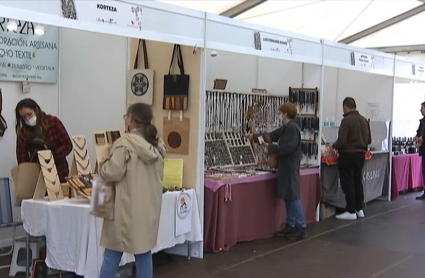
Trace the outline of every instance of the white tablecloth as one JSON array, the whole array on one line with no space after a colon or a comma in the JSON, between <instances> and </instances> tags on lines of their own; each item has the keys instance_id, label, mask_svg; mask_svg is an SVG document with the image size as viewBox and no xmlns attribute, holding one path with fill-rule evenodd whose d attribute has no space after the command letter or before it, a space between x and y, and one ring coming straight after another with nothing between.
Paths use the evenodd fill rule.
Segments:
<instances>
[{"instance_id":1,"label":"white tablecloth","mask_svg":"<svg viewBox=\"0 0 425 278\"><path fill-rule=\"evenodd\" d=\"M46 264L51 268L59 270L70 271L88 278L98 278L103 257L103 248L99 246L103 219L94 217L90 214L89 201L82 199L64 199L59 201L51 202L44 200L26 200L22 202L21 214L24 228L26 232L33 236L46 236L47 250ZM203 241L196 193L193 191L192 217L192 232L175 238L175 216L176 202L179 192L168 192L163 195L160 223L157 242L157 246L151 251L154 253L188 241L196 242ZM134 261L134 256L125 253L121 262L123 264Z\"/></svg>"}]
</instances>

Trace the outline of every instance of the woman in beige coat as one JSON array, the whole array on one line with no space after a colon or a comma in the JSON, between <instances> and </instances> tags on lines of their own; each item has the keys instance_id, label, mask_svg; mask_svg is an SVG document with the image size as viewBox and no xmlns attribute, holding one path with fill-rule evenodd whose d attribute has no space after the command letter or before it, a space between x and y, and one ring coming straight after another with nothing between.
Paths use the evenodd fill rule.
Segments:
<instances>
[{"instance_id":1,"label":"woman in beige coat","mask_svg":"<svg viewBox=\"0 0 425 278\"><path fill-rule=\"evenodd\" d=\"M137 278L153 278L152 258L151 251L156 245L161 210L163 169L165 150L163 142L158 136L156 127L152 124L153 114L149 105L138 103L130 106L125 117L126 133L114 143L109 153L109 158L102 162L100 169L100 176L107 182L114 183L116 194L113 220L104 219L101 241L101 246L105 248L104 259L99 277L104 278L115 278L123 252L135 255L137 274Z\"/></svg>"}]
</instances>

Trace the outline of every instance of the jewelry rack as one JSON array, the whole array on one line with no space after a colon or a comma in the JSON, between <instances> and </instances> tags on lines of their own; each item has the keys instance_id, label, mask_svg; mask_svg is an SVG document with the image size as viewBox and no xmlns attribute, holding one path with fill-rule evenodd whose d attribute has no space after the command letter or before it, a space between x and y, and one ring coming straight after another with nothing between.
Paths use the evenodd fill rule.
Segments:
<instances>
[{"instance_id":1,"label":"jewelry rack","mask_svg":"<svg viewBox=\"0 0 425 278\"><path fill-rule=\"evenodd\" d=\"M221 167L221 168L237 166L247 166L256 164L256 157L249 141L239 133L233 132L222 132L220 133L207 133L205 139L205 168L210 169L216 167Z\"/></svg>"},{"instance_id":2,"label":"jewelry rack","mask_svg":"<svg viewBox=\"0 0 425 278\"><path fill-rule=\"evenodd\" d=\"M95 173L98 173L99 169L99 163L105 159L104 154L105 156L105 151L110 148L115 141L121 137L121 131L102 131L100 132L94 132L94 136L95 148L96 158Z\"/></svg>"},{"instance_id":3,"label":"jewelry rack","mask_svg":"<svg viewBox=\"0 0 425 278\"><path fill-rule=\"evenodd\" d=\"M73 146L73 153L74 155L72 159L69 176L88 175L92 173L92 169L87 146L87 141L85 137L81 135L77 136L72 136L71 139ZM71 192L73 188L69 185L69 191L68 195L72 198ZM72 196L77 196L77 191L73 190L74 195Z\"/></svg>"},{"instance_id":4,"label":"jewelry rack","mask_svg":"<svg viewBox=\"0 0 425 278\"><path fill-rule=\"evenodd\" d=\"M206 91L206 133L229 132L239 132L243 134L247 132L251 132L255 133L259 132L270 131L280 126L280 120L277 112L280 105L288 101L288 96L280 96L264 94L244 93L213 91ZM258 130L251 130L255 127Z\"/></svg>"},{"instance_id":5,"label":"jewelry rack","mask_svg":"<svg viewBox=\"0 0 425 278\"><path fill-rule=\"evenodd\" d=\"M255 155L250 142L243 136L239 133L231 132L225 132L224 135L231 157L234 166L243 166L254 165L257 163Z\"/></svg>"},{"instance_id":6,"label":"jewelry rack","mask_svg":"<svg viewBox=\"0 0 425 278\"><path fill-rule=\"evenodd\" d=\"M43 199L45 196L47 190L49 201L60 200L64 198L63 190L62 189L54 159L52 152L49 150L45 150L41 151L38 151L38 157L41 170L36 187L34 194L33 199Z\"/></svg>"},{"instance_id":7,"label":"jewelry rack","mask_svg":"<svg viewBox=\"0 0 425 278\"><path fill-rule=\"evenodd\" d=\"M70 186L76 193L76 194L88 199L90 199L92 190L92 186L93 176L90 174L86 175L76 175L68 177L67 180Z\"/></svg>"},{"instance_id":8,"label":"jewelry rack","mask_svg":"<svg viewBox=\"0 0 425 278\"><path fill-rule=\"evenodd\" d=\"M319 100L319 93L318 88L295 88L289 87L289 100L296 105L299 112L296 120L301 129L302 140L301 149L303 157L301 164L302 167L318 166L319 164L318 160L319 130L320 127L318 114Z\"/></svg>"},{"instance_id":9,"label":"jewelry rack","mask_svg":"<svg viewBox=\"0 0 425 278\"><path fill-rule=\"evenodd\" d=\"M209 169L213 167L229 167L233 166L233 162L225 139L223 133L207 133L205 136L205 168Z\"/></svg>"}]
</instances>

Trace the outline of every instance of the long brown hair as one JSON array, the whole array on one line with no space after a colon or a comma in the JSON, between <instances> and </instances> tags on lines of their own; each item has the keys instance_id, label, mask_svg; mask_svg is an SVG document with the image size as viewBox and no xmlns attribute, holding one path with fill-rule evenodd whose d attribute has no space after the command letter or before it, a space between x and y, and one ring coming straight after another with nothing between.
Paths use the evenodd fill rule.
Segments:
<instances>
[{"instance_id":1,"label":"long brown hair","mask_svg":"<svg viewBox=\"0 0 425 278\"><path fill-rule=\"evenodd\" d=\"M26 140L32 139L36 137L36 135L34 132L34 128L32 128L26 124L24 119L20 116L19 111L24 108L33 109L37 118L36 128L41 129L41 135L43 139L47 131L47 117L44 111L42 111L40 107L34 100L28 98L20 101L17 105L15 109L16 125L15 127L16 133L19 139Z\"/></svg>"},{"instance_id":2,"label":"long brown hair","mask_svg":"<svg viewBox=\"0 0 425 278\"><path fill-rule=\"evenodd\" d=\"M127 114L131 114L133 119L138 125L137 130L141 132L146 141L147 141L154 146L158 146L159 139L157 129L152 123L153 117L153 112L150 106L146 104L142 103L138 103L131 105L128 109Z\"/></svg>"}]
</instances>

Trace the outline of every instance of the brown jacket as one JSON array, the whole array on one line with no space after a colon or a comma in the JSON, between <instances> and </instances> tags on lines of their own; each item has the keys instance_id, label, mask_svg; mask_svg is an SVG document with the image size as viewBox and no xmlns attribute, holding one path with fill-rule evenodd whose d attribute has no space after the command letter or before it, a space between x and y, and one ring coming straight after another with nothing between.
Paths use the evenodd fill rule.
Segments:
<instances>
[{"instance_id":1,"label":"brown jacket","mask_svg":"<svg viewBox=\"0 0 425 278\"><path fill-rule=\"evenodd\" d=\"M114 216L113 220L104 219L101 240L101 246L112 250L124 252L131 254L140 254L145 253L153 249L156 245L161 211L163 170L165 150L162 139L158 148L155 147L149 143L135 129L131 133L127 133L119 139L115 141L110 152L110 157L101 167L99 172L101 177L106 181L114 183L116 192L115 201Z\"/></svg>"},{"instance_id":2,"label":"brown jacket","mask_svg":"<svg viewBox=\"0 0 425 278\"><path fill-rule=\"evenodd\" d=\"M333 147L341 153L366 152L368 147L371 143L371 136L370 127L369 123L367 119L360 115L358 111L352 111L346 114L345 114L338 131L338 138Z\"/></svg>"}]
</instances>

